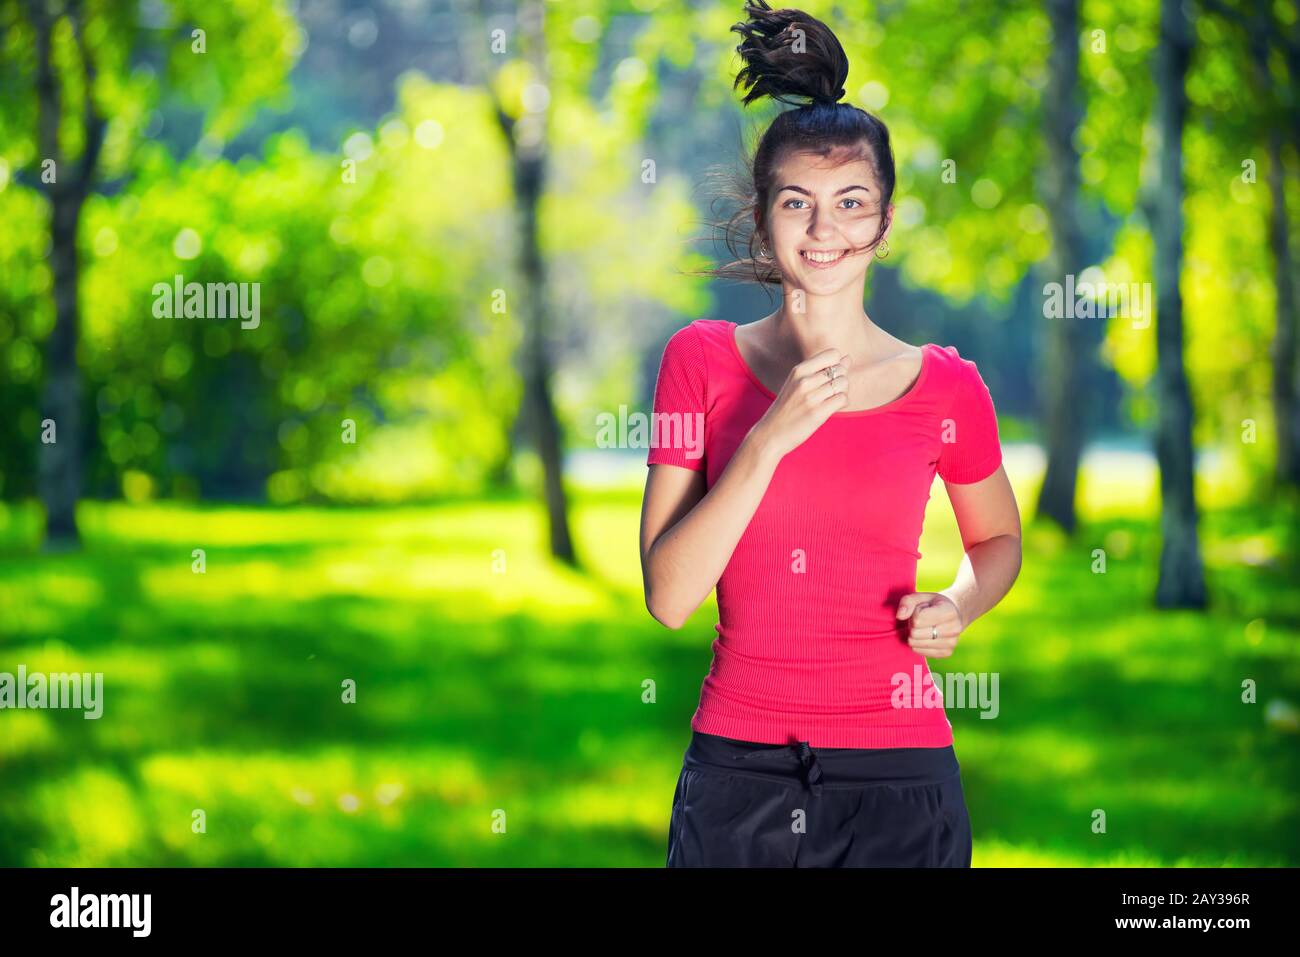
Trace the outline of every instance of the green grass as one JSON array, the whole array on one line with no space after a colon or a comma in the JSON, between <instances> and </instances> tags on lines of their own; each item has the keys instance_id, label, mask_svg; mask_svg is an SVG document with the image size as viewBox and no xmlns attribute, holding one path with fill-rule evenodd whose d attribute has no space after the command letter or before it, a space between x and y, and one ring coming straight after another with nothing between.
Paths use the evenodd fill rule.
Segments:
<instances>
[{"instance_id":1,"label":"green grass","mask_svg":"<svg viewBox=\"0 0 1300 957\"><path fill-rule=\"evenodd\" d=\"M709 655L716 610L711 601L678 633L659 627L644 610L636 552L639 492L580 496L573 521L587 573L575 573L544 559L541 515L532 503L501 500L394 509L291 509L86 503L84 552L50 555L36 553L30 511L0 511L0 670L104 672L104 717L89 721L74 711L0 711L0 865L325 865L662 866L672 792ZM1151 605L1159 541L1147 494L1126 506L1095 484L1086 527L1071 541L1046 529L1026 528L1024 572L1005 602L967 630L954 657L935 663L935 671L998 672L1001 714L983 721L976 710L950 711L974 831L976 865L1300 865L1300 748L1286 719L1266 720L1269 704L1300 701L1300 602L1285 535L1292 525L1257 509L1215 504L1203 515L1202 536L1214 606L1208 613L1158 612ZM921 589L946 586L960 554L956 531L939 483L922 543ZM1259 704L1241 703L1242 680L1258 682ZM206 574L190 570L194 548L206 549ZM357 682L356 704L339 700L345 679ZM1107 549L1106 574L1091 570L1097 547ZM206 814L206 833L190 828L195 809ZM1106 813L1106 833L1091 830L1096 810ZM643 703L644 683L653 681L656 701Z\"/></svg>"}]
</instances>

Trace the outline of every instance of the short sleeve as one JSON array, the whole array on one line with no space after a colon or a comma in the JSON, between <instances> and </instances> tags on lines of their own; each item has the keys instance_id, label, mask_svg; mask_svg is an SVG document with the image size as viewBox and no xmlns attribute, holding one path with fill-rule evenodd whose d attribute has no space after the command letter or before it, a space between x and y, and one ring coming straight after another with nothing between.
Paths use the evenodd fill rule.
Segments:
<instances>
[{"instance_id":1,"label":"short sleeve","mask_svg":"<svg viewBox=\"0 0 1300 957\"><path fill-rule=\"evenodd\" d=\"M975 363L960 357L953 399L940 431L942 444L936 472L946 482L956 484L975 483L991 475L1001 463L1002 455L995 408L991 395Z\"/></svg>"},{"instance_id":2,"label":"short sleeve","mask_svg":"<svg viewBox=\"0 0 1300 957\"><path fill-rule=\"evenodd\" d=\"M665 346L655 386L649 433L649 448L646 465L667 464L698 470L704 470L704 431L707 394L707 372L703 347L698 330L691 326L686 326L674 333Z\"/></svg>"}]
</instances>

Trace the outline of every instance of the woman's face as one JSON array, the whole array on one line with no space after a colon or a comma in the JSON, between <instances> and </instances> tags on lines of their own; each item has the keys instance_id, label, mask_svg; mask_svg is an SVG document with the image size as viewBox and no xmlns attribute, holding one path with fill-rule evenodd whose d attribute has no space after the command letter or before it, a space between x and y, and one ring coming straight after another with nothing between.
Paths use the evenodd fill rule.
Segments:
<instances>
[{"instance_id":1,"label":"woman's face","mask_svg":"<svg viewBox=\"0 0 1300 957\"><path fill-rule=\"evenodd\" d=\"M778 167L768 212L767 244L786 282L810 295L832 295L855 283L861 285L875 250L866 248L875 239L882 216L880 187L871 163L863 159L834 166L835 155L824 158L815 154L795 152ZM891 220L885 234L892 228L893 205L883 212Z\"/></svg>"}]
</instances>

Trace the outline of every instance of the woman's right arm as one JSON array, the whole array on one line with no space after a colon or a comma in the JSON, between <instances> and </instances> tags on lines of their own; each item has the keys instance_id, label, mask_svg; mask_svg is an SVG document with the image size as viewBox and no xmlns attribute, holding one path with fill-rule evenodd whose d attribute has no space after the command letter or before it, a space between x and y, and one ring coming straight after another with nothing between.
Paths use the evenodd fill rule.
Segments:
<instances>
[{"instance_id":1,"label":"woman's right arm","mask_svg":"<svg viewBox=\"0 0 1300 957\"><path fill-rule=\"evenodd\" d=\"M641 519L641 544L643 577L647 609L656 619L669 628L680 628L715 586L767 488L777 463L770 447L757 440L751 430L712 489L705 491L705 473L667 464L650 464Z\"/></svg>"},{"instance_id":2,"label":"woman's right arm","mask_svg":"<svg viewBox=\"0 0 1300 957\"><path fill-rule=\"evenodd\" d=\"M646 606L655 619L673 630L681 627L715 587L763 497L781 457L808 438L833 412L845 405L844 377L827 381L824 370L834 364L845 367L849 357L830 348L793 367L774 403L746 436L711 489L706 489L705 472L668 464L650 464L642 510L640 540Z\"/></svg>"}]
</instances>

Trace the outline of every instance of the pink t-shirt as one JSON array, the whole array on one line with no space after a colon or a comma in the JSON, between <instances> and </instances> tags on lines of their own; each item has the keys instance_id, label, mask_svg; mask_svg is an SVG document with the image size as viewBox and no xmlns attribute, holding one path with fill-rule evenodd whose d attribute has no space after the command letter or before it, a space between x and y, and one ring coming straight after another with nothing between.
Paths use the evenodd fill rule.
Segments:
<instances>
[{"instance_id":1,"label":"pink t-shirt","mask_svg":"<svg viewBox=\"0 0 1300 957\"><path fill-rule=\"evenodd\" d=\"M929 680L928 659L906 645L910 623L894 618L900 597L915 591L918 548L926 505L936 473L948 483L974 483L996 471L1002 458L994 404L975 364L950 347L926 343L919 375L909 392L873 410L835 412L810 438L781 459L763 498L717 583L718 621L712 661L691 726L701 732L755 742L853 748L942 747L953 743L952 727ZM711 489L743 438L776 398L747 367L735 343L735 322L700 318L673 334L665 348L655 388L649 461L704 471Z\"/></svg>"}]
</instances>

